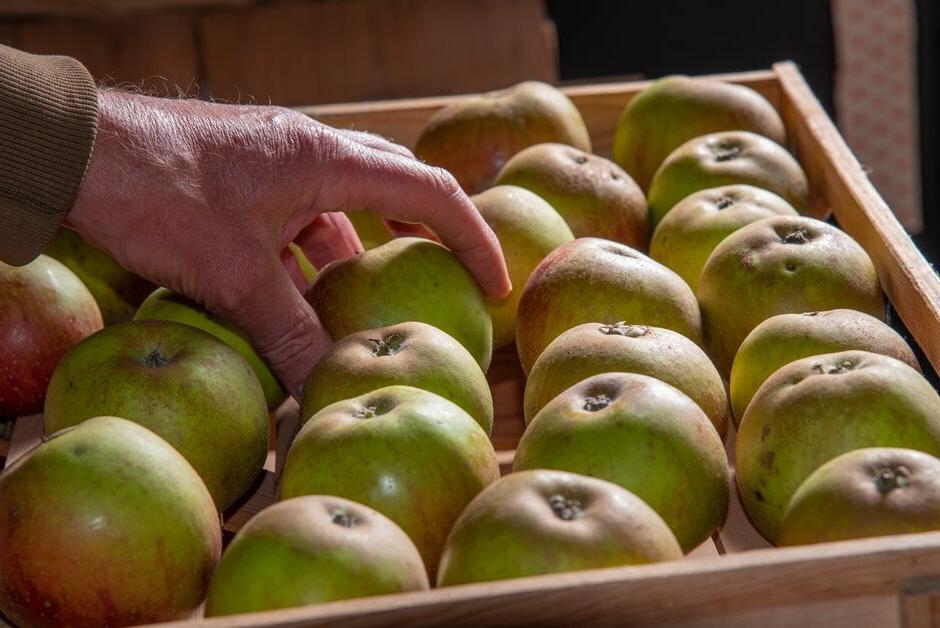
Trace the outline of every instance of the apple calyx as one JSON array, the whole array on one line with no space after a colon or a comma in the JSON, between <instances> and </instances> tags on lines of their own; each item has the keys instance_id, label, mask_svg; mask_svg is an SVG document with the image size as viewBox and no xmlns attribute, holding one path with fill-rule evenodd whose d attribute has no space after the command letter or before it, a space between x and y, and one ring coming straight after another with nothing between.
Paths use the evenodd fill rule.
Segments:
<instances>
[{"instance_id":1,"label":"apple calyx","mask_svg":"<svg viewBox=\"0 0 940 628\"><path fill-rule=\"evenodd\" d=\"M393 334L384 339L368 339L373 346L372 355L375 357L390 356L396 354L400 349L405 339L403 335L399 334Z\"/></svg>"},{"instance_id":2,"label":"apple calyx","mask_svg":"<svg viewBox=\"0 0 940 628\"><path fill-rule=\"evenodd\" d=\"M351 528L359 524L359 520L349 513L342 509L335 509L330 514L330 519L333 524L347 528Z\"/></svg>"},{"instance_id":3,"label":"apple calyx","mask_svg":"<svg viewBox=\"0 0 940 628\"><path fill-rule=\"evenodd\" d=\"M781 238L781 242L787 244L804 244L810 241L812 237L807 230L803 228L799 228L786 234Z\"/></svg>"},{"instance_id":4,"label":"apple calyx","mask_svg":"<svg viewBox=\"0 0 940 628\"><path fill-rule=\"evenodd\" d=\"M576 164L582 165L588 162L588 157L584 155L577 154L572 155L572 159Z\"/></svg>"},{"instance_id":5,"label":"apple calyx","mask_svg":"<svg viewBox=\"0 0 940 628\"><path fill-rule=\"evenodd\" d=\"M899 465L895 467L883 467L876 470L874 481L875 486L879 493L886 494L895 489L909 485L910 472L908 468L903 465Z\"/></svg>"},{"instance_id":6,"label":"apple calyx","mask_svg":"<svg viewBox=\"0 0 940 628\"><path fill-rule=\"evenodd\" d=\"M721 162L731 161L739 156L743 149L737 144L729 142L720 142L714 144L710 147L716 161Z\"/></svg>"},{"instance_id":7,"label":"apple calyx","mask_svg":"<svg viewBox=\"0 0 940 628\"><path fill-rule=\"evenodd\" d=\"M570 521L580 517L583 513L583 509L579 500L566 498L557 494L550 497L548 502L555 516L564 521Z\"/></svg>"},{"instance_id":8,"label":"apple calyx","mask_svg":"<svg viewBox=\"0 0 940 628\"><path fill-rule=\"evenodd\" d=\"M727 208L735 204L735 200L728 196L721 196L715 203L718 210L722 210Z\"/></svg>"},{"instance_id":9,"label":"apple calyx","mask_svg":"<svg viewBox=\"0 0 940 628\"><path fill-rule=\"evenodd\" d=\"M813 317L817 316L821 313L818 311L813 311L809 312L805 312L801 314L802 316Z\"/></svg>"},{"instance_id":10,"label":"apple calyx","mask_svg":"<svg viewBox=\"0 0 940 628\"><path fill-rule=\"evenodd\" d=\"M611 403L612 399L605 394L602 393L597 395L588 397L584 399L583 409L590 412L596 412L606 407Z\"/></svg>"},{"instance_id":11,"label":"apple calyx","mask_svg":"<svg viewBox=\"0 0 940 628\"><path fill-rule=\"evenodd\" d=\"M851 360L847 359L839 362L838 364L822 364L818 363L811 366L812 370L819 374L830 375L834 375L843 374L851 370L855 367L855 363Z\"/></svg>"},{"instance_id":12,"label":"apple calyx","mask_svg":"<svg viewBox=\"0 0 940 628\"><path fill-rule=\"evenodd\" d=\"M169 358L165 356L160 346L156 346L140 362L145 366L151 368L161 368L169 365Z\"/></svg>"},{"instance_id":13,"label":"apple calyx","mask_svg":"<svg viewBox=\"0 0 940 628\"><path fill-rule=\"evenodd\" d=\"M365 419L374 418L377 414L377 406L372 405L357 409L354 413L354 418Z\"/></svg>"},{"instance_id":14,"label":"apple calyx","mask_svg":"<svg viewBox=\"0 0 940 628\"><path fill-rule=\"evenodd\" d=\"M602 325L598 330L605 335L616 335L634 338L648 335L651 331L649 327L632 325L626 324L624 320L613 324Z\"/></svg>"}]
</instances>

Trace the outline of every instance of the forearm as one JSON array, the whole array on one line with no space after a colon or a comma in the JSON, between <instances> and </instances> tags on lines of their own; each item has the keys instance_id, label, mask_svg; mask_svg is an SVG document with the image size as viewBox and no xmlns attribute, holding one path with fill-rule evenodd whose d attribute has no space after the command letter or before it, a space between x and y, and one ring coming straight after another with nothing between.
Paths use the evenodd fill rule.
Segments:
<instances>
[{"instance_id":1,"label":"forearm","mask_svg":"<svg viewBox=\"0 0 940 628\"><path fill-rule=\"evenodd\" d=\"M94 141L97 117L97 96L93 80L79 62L65 57L48 57L31 55L0 45L0 261L15 264L25 264L37 256L49 241L63 218L73 204L87 165Z\"/></svg>"}]
</instances>

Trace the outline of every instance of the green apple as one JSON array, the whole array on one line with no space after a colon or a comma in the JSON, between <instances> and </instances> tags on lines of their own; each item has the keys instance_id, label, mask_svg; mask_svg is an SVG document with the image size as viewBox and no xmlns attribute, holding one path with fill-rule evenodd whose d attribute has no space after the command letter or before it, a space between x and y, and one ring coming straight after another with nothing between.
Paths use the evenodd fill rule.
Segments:
<instances>
[{"instance_id":1,"label":"green apple","mask_svg":"<svg viewBox=\"0 0 940 628\"><path fill-rule=\"evenodd\" d=\"M43 253L61 262L76 274L87 287L99 305L104 323L109 325L131 319L137 306L154 290L155 286L148 281L126 270L107 254L85 241L77 231L60 227Z\"/></svg>"},{"instance_id":2,"label":"green apple","mask_svg":"<svg viewBox=\"0 0 940 628\"><path fill-rule=\"evenodd\" d=\"M394 235L385 223L381 216L370 210L358 210L356 211L347 211L346 215L352 224L358 235L365 249L371 249L386 243L392 239Z\"/></svg>"},{"instance_id":3,"label":"green apple","mask_svg":"<svg viewBox=\"0 0 940 628\"><path fill-rule=\"evenodd\" d=\"M487 303L493 326L493 346L499 348L512 344L515 336L516 314L522 289L534 268L554 249L574 239L572 231L555 209L539 196L525 189L516 186L500 185L472 197L473 203L499 240L513 287L512 293L500 301Z\"/></svg>"},{"instance_id":4,"label":"green apple","mask_svg":"<svg viewBox=\"0 0 940 628\"><path fill-rule=\"evenodd\" d=\"M631 99L621 114L614 134L612 151L614 160L630 174L643 190L647 189L658 167L674 149L692 138L719 131L738 130L750 131L767 137L780 144L784 144L786 140L785 126L779 114L765 98L749 87L703 78L694 78L678 75L657 80Z\"/></svg>"},{"instance_id":5,"label":"green apple","mask_svg":"<svg viewBox=\"0 0 940 628\"><path fill-rule=\"evenodd\" d=\"M788 546L879 536L940 530L940 460L920 451L896 448L866 448L848 452L829 461L813 472L794 494L783 516L778 544Z\"/></svg>"},{"instance_id":6,"label":"green apple","mask_svg":"<svg viewBox=\"0 0 940 628\"><path fill-rule=\"evenodd\" d=\"M590 376L611 372L639 373L659 379L679 389L699 405L722 437L726 432L729 406L724 384L721 377L703 350L688 338L670 330L642 325L628 325L621 322L613 324L589 323L577 326L561 334L550 343L535 362L526 381L524 397L524 414L527 425L554 397Z\"/></svg>"},{"instance_id":7,"label":"green apple","mask_svg":"<svg viewBox=\"0 0 940 628\"><path fill-rule=\"evenodd\" d=\"M207 617L221 616L301 606L339 600L429 589L428 577L417 549L401 528L379 512L355 502L333 496L303 496L283 501L266 508L246 523L226 550L210 582L205 612Z\"/></svg>"},{"instance_id":8,"label":"green apple","mask_svg":"<svg viewBox=\"0 0 940 628\"><path fill-rule=\"evenodd\" d=\"M748 185L728 185L699 191L687 196L668 212L655 229L650 245L650 256L676 272L695 290L703 267L711 253L727 236L742 227L762 219L778 215L796 216L798 212L786 201L772 192Z\"/></svg>"},{"instance_id":9,"label":"green apple","mask_svg":"<svg viewBox=\"0 0 940 628\"><path fill-rule=\"evenodd\" d=\"M445 540L457 518L473 497L499 477L499 468L494 449L483 429L460 407L434 393L407 386L390 386L359 397L329 405L306 422L290 448L281 478L280 493L282 499L313 494L335 495L364 504L382 513L401 527L416 545L432 578L436 569Z\"/></svg>"},{"instance_id":10,"label":"green apple","mask_svg":"<svg viewBox=\"0 0 940 628\"><path fill-rule=\"evenodd\" d=\"M439 244L422 238L405 237L399 238L349 259L333 261L321 270L306 296L328 332L336 340L355 332L411 321L428 323L451 335L467 348L484 371L488 368L492 353L492 324L482 292L473 277L452 252Z\"/></svg>"},{"instance_id":11,"label":"green apple","mask_svg":"<svg viewBox=\"0 0 940 628\"><path fill-rule=\"evenodd\" d=\"M767 379L759 389L745 412L736 441L737 482L742 503L754 527L770 542L777 542L785 509L801 484L820 466L839 455L852 450L870 447L897 447L915 449L935 456L940 454L940 396L921 374L902 362L886 356L863 351L847 351L804 358L787 364Z\"/></svg>"},{"instance_id":12,"label":"green apple","mask_svg":"<svg viewBox=\"0 0 940 628\"><path fill-rule=\"evenodd\" d=\"M828 208L815 208L810 196L808 180L798 162L784 147L765 137L744 131L727 131L693 138L674 150L659 167L650 185L648 196L651 227L655 228L671 209L690 194L704 189L733 184L746 184L771 191L783 198L801 213L823 218L828 214Z\"/></svg>"},{"instance_id":13,"label":"green apple","mask_svg":"<svg viewBox=\"0 0 940 628\"><path fill-rule=\"evenodd\" d=\"M495 184L521 186L539 195L551 204L567 223L576 237L600 237L620 242L639 249L645 249L648 243L648 213L645 195L626 172L610 160L570 146L554 143L544 143L526 148L511 158L500 171Z\"/></svg>"},{"instance_id":14,"label":"green apple","mask_svg":"<svg viewBox=\"0 0 940 628\"><path fill-rule=\"evenodd\" d=\"M78 424L92 417L106 415L120 416L148 428L174 446L199 473L220 510L227 508L249 489L261 470L267 455L269 423L263 392L250 366L237 352L211 335L193 327L175 322L147 320L121 323L107 327L79 343L60 362L51 379L44 406L44 428L46 435Z\"/></svg>"},{"instance_id":15,"label":"green apple","mask_svg":"<svg viewBox=\"0 0 940 628\"><path fill-rule=\"evenodd\" d=\"M580 113L565 94L548 84L536 81L525 81L503 90L460 98L434 114L420 134L414 149L416 157L430 164L443 167L453 174L462 188L469 194L475 194L491 186L499 170L515 154L526 147L547 142L559 142L587 151L591 150L590 138Z\"/></svg>"},{"instance_id":16,"label":"green apple","mask_svg":"<svg viewBox=\"0 0 940 628\"><path fill-rule=\"evenodd\" d=\"M56 366L65 354L76 344L89 335L102 328L102 317L94 298L79 278L65 266L51 257L42 255L28 264L17 268L0 262L0 364L0 416L14 417L41 413L49 381Z\"/></svg>"},{"instance_id":17,"label":"green apple","mask_svg":"<svg viewBox=\"0 0 940 628\"><path fill-rule=\"evenodd\" d=\"M594 478L559 471L533 470L509 474L488 487L471 502L456 523L445 546L437 578L438 587L597 568L654 563L682 558L682 551L672 532L659 515L635 495L615 484Z\"/></svg>"},{"instance_id":18,"label":"green apple","mask_svg":"<svg viewBox=\"0 0 940 628\"><path fill-rule=\"evenodd\" d=\"M477 421L488 435L493 429L493 400L485 375L469 352L451 336L425 323L408 322L377 329L353 333L336 342L314 367L306 382L301 410L301 420L305 422L330 404L362 395L390 385L407 385L432 392L458 405Z\"/></svg>"},{"instance_id":19,"label":"green apple","mask_svg":"<svg viewBox=\"0 0 940 628\"><path fill-rule=\"evenodd\" d=\"M607 373L588 378L561 393L540 411L528 426L518 445L513 466L514 471L545 468L579 473L612 482L632 492L656 511L670 527L684 552L689 552L704 541L724 523L729 503L729 467L721 439L706 415L688 396L666 383L648 376L632 373Z\"/></svg>"},{"instance_id":20,"label":"green apple","mask_svg":"<svg viewBox=\"0 0 940 628\"><path fill-rule=\"evenodd\" d=\"M754 328L742 343L735 356L730 375L730 395L736 423L740 422L749 403L760 386L767 378L784 365L801 358L846 350L861 350L886 355L902 361L920 371L917 359L910 347L896 331L879 319L859 311L847 309L836 310L783 314L769 318Z\"/></svg>"},{"instance_id":21,"label":"green apple","mask_svg":"<svg viewBox=\"0 0 940 628\"><path fill-rule=\"evenodd\" d=\"M844 232L824 222L806 217L776 216L747 225L726 238L713 252L705 264L696 291L704 323L707 349L721 372L729 375L736 352L747 335L762 321L779 314L845 308L854 309L884 319L884 298L875 267L863 248Z\"/></svg>"},{"instance_id":22,"label":"green apple","mask_svg":"<svg viewBox=\"0 0 940 628\"><path fill-rule=\"evenodd\" d=\"M20 626L118 626L188 618L201 604L221 550L221 524L211 497L197 473L177 451L149 430L124 419L98 416L75 428L54 433L0 474L0 608L7 619Z\"/></svg>"},{"instance_id":23,"label":"green apple","mask_svg":"<svg viewBox=\"0 0 940 628\"><path fill-rule=\"evenodd\" d=\"M555 250L542 261L531 274L520 299L517 316L516 345L522 367L528 373L535 361L549 343L565 331L580 324L593 322L612 323L623 321L629 324L655 326L673 330L698 343L702 342L701 317L695 297L685 282L671 270L626 245L597 238L580 238Z\"/></svg>"},{"instance_id":24,"label":"green apple","mask_svg":"<svg viewBox=\"0 0 940 628\"><path fill-rule=\"evenodd\" d=\"M253 348L242 332L226 321L210 313L200 305L185 297L164 288L158 288L142 303L134 317L135 320L166 320L187 324L202 330L214 336L236 351L248 362L261 384L269 411L277 408L287 399L287 392L261 357Z\"/></svg>"}]
</instances>

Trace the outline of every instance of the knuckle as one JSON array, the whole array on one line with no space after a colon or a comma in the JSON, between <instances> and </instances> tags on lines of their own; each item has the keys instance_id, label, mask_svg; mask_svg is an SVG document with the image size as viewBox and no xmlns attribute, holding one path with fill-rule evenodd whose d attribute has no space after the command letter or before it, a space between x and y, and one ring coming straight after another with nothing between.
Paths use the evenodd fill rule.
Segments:
<instances>
[{"instance_id":1,"label":"knuckle","mask_svg":"<svg viewBox=\"0 0 940 628\"><path fill-rule=\"evenodd\" d=\"M455 177L448 171L439 167L428 167L427 171L430 184L440 193L448 198L463 196L463 192Z\"/></svg>"}]
</instances>

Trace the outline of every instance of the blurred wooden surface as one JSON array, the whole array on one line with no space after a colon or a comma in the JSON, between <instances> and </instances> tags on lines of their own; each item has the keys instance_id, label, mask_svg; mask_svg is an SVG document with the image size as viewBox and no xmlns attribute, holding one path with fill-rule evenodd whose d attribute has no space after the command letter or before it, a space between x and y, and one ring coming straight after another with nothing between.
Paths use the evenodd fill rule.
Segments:
<instances>
[{"instance_id":1,"label":"blurred wooden surface","mask_svg":"<svg viewBox=\"0 0 940 628\"><path fill-rule=\"evenodd\" d=\"M524 79L557 80L557 39L541 0L4 0L0 2L0 43L42 54L65 54L81 59L99 82L135 85L149 93L210 97L231 101L295 105L459 93L499 88Z\"/></svg>"}]
</instances>

